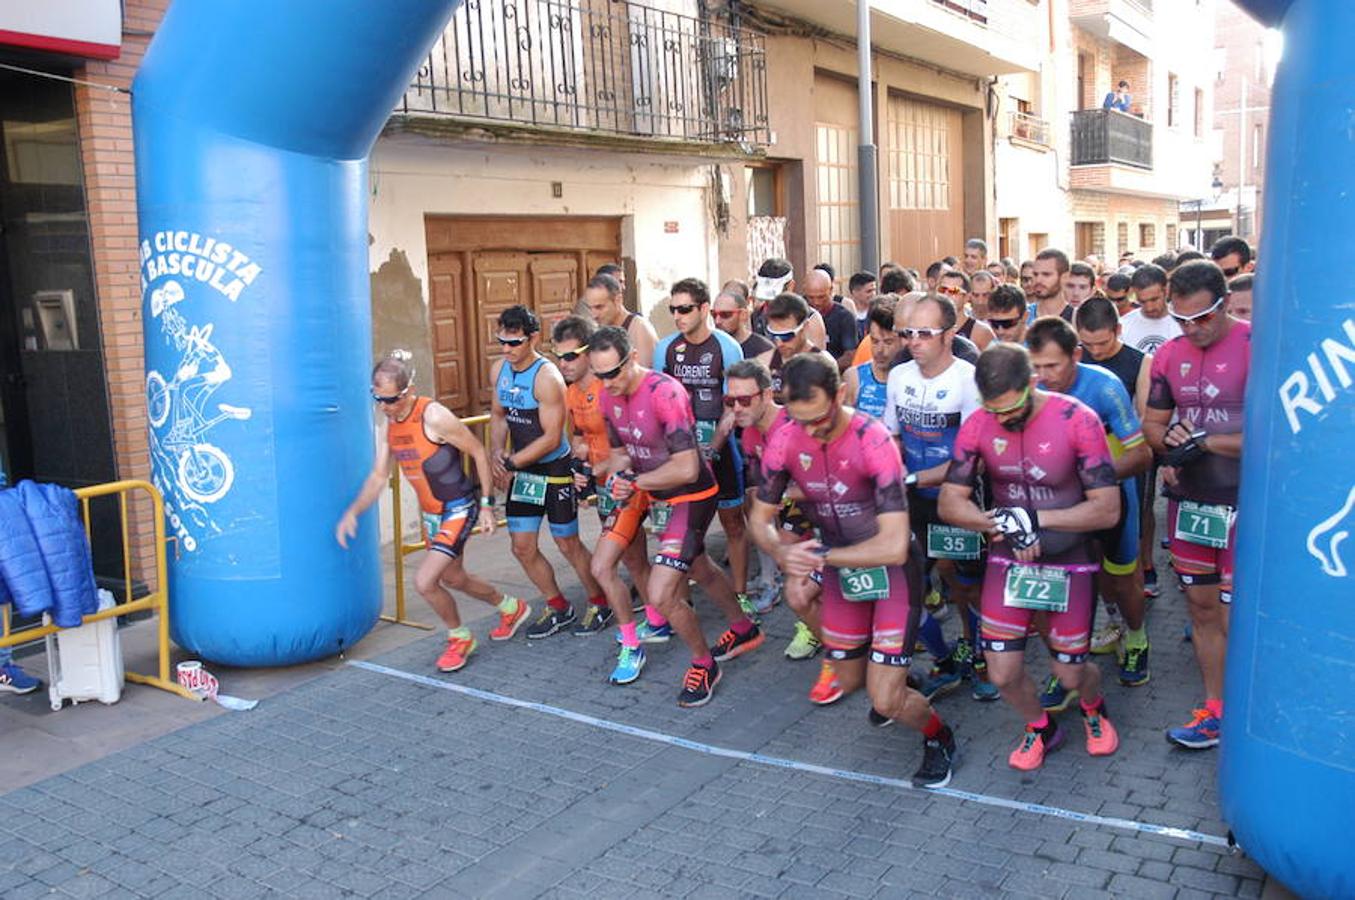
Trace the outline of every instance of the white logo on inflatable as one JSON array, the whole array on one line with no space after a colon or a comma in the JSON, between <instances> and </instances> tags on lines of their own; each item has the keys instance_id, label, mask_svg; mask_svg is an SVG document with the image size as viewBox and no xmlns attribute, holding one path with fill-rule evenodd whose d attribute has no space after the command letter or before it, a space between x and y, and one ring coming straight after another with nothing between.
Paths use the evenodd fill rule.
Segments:
<instances>
[{"instance_id":1,"label":"white logo on inflatable","mask_svg":"<svg viewBox=\"0 0 1355 900\"><path fill-rule=\"evenodd\" d=\"M1348 573L1340 552L1340 546L1348 538L1355 523L1351 513L1355 511L1355 487L1351 487L1343 506L1334 514L1316 525L1309 533L1307 539L1307 549L1319 562L1324 573L1334 577L1345 577Z\"/></svg>"},{"instance_id":2,"label":"white logo on inflatable","mask_svg":"<svg viewBox=\"0 0 1355 900\"><path fill-rule=\"evenodd\" d=\"M185 552L196 550L203 536L222 532L208 508L228 495L235 480L235 465L227 453L208 439L208 433L224 422L244 422L252 416L252 408L209 401L233 376L223 352L211 341L215 323L191 324L178 306L188 298L183 285L201 282L234 302L259 273L259 267L229 245L194 233L165 231L141 243L143 293L154 281L165 279L149 293L149 313L160 324L162 335L179 355L172 368L147 370L146 397L154 481L164 496L166 515Z\"/></svg>"}]
</instances>

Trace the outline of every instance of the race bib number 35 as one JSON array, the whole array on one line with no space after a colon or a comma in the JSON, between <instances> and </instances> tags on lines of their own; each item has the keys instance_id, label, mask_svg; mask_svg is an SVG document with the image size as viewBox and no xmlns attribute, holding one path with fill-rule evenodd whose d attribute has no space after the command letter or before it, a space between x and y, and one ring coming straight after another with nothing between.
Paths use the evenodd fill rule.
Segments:
<instances>
[{"instance_id":1,"label":"race bib number 35","mask_svg":"<svg viewBox=\"0 0 1355 900\"><path fill-rule=\"evenodd\" d=\"M1228 545L1228 536L1235 512L1231 506L1203 504L1192 501L1181 501L1178 506L1174 528L1176 537L1186 542L1217 549L1225 549Z\"/></svg>"},{"instance_id":2,"label":"race bib number 35","mask_svg":"<svg viewBox=\"0 0 1355 900\"><path fill-rule=\"evenodd\" d=\"M934 559L975 560L980 557L980 535L976 532L945 525L929 524L927 532L927 557Z\"/></svg>"},{"instance_id":3,"label":"race bib number 35","mask_svg":"<svg viewBox=\"0 0 1355 900\"><path fill-rule=\"evenodd\" d=\"M1066 612L1069 601L1069 573L1064 569L1046 566L1013 564L1008 568L1004 588L1004 605L1009 607L1051 612Z\"/></svg>"},{"instance_id":4,"label":"race bib number 35","mask_svg":"<svg viewBox=\"0 0 1355 900\"><path fill-rule=\"evenodd\" d=\"M838 569L839 584L846 600L856 602L877 601L887 599L889 595L889 576L886 567L879 566L868 568L857 568L845 567Z\"/></svg>"},{"instance_id":5,"label":"race bib number 35","mask_svg":"<svg viewBox=\"0 0 1355 900\"><path fill-rule=\"evenodd\" d=\"M529 473L519 472L514 475L510 496L512 501L538 506L544 506L546 501L547 481L544 475Z\"/></svg>"}]
</instances>

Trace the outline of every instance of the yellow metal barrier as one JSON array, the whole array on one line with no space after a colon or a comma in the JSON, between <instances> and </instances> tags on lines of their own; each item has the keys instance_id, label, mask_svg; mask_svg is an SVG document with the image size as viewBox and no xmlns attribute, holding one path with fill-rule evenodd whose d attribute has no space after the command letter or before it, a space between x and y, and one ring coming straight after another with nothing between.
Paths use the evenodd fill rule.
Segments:
<instances>
[{"instance_id":1,"label":"yellow metal barrier","mask_svg":"<svg viewBox=\"0 0 1355 900\"><path fill-rule=\"evenodd\" d=\"M127 680L159 688L192 700L203 700L178 684L170 675L169 606L163 499L158 490L150 483L138 480L123 480L79 489L75 492L81 503L85 531L93 543L90 513L90 499L113 495L118 496L123 556L124 595L129 601L112 608L83 616L82 625L145 611L155 612L158 616L157 644L158 648L158 667L156 675L145 675L129 671L125 673ZM133 597L127 504L127 495L133 491L142 491L149 496L153 509L155 560L155 589L140 597ZM7 605L1 608L0 647L11 647L53 634L61 630L57 625L36 626L11 632L9 609Z\"/></svg>"},{"instance_id":2,"label":"yellow metal barrier","mask_svg":"<svg viewBox=\"0 0 1355 900\"><path fill-rule=\"evenodd\" d=\"M395 580L395 610L393 616L382 615L380 620L432 631L436 626L407 619L406 615L404 559L407 555L427 549L423 540L410 543L404 542L401 502L401 474L396 466L391 476L391 492ZM463 418L462 423L471 428L479 427L481 431L481 441L488 447L489 414L482 414L476 416ZM468 468L473 465L473 461L466 457L462 463ZM501 527L507 524L505 519L499 519L496 524ZM477 525L474 532L482 531Z\"/></svg>"}]
</instances>

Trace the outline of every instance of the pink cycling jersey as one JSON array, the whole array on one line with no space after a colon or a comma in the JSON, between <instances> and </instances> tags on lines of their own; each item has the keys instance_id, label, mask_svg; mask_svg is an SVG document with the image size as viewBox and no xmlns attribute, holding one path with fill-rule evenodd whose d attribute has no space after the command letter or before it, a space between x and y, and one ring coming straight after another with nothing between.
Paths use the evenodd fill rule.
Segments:
<instances>
[{"instance_id":1,"label":"pink cycling jersey","mask_svg":"<svg viewBox=\"0 0 1355 900\"><path fill-rule=\"evenodd\" d=\"M1153 357L1147 406L1157 410L1176 410L1180 419L1189 421L1208 434L1235 434L1242 431L1244 393L1249 370L1250 323L1232 320L1228 331L1220 341L1201 350L1183 336L1168 341ZM1169 488L1168 496L1208 503L1236 506L1240 474L1240 459L1211 453L1180 471L1177 488Z\"/></svg>"},{"instance_id":2,"label":"pink cycling jersey","mask_svg":"<svg viewBox=\"0 0 1355 900\"><path fill-rule=\"evenodd\" d=\"M637 474L656 470L677 453L698 449L694 418L688 393L681 383L666 374L649 371L631 394L623 397L611 395L604 387L598 400L607 423L609 439L613 447L624 447ZM696 481L675 488L650 492L655 499L665 500L700 492L714 486L715 480L709 465L698 453L700 470Z\"/></svg>"},{"instance_id":3,"label":"pink cycling jersey","mask_svg":"<svg viewBox=\"0 0 1355 900\"><path fill-rule=\"evenodd\" d=\"M790 421L789 415L781 408L765 434L757 425L741 429L739 439L746 467L745 482L750 489L755 489L760 485L762 478L762 459L768 437Z\"/></svg>"},{"instance_id":4,"label":"pink cycling jersey","mask_svg":"<svg viewBox=\"0 0 1355 900\"><path fill-rule=\"evenodd\" d=\"M1045 402L1019 432L1005 429L994 414L980 408L963 423L954 444L954 457L946 481L966 487L971 486L977 465L982 461L991 481L995 506L1045 510L1069 508L1083 501L1087 490L1118 486L1103 426L1097 414L1075 398L1057 394L1044 394ZM1087 534L1041 530L1042 561L1057 563L1083 563L1092 561ZM991 554L1010 560L1010 550L1005 541L993 544Z\"/></svg>"},{"instance_id":5,"label":"pink cycling jersey","mask_svg":"<svg viewBox=\"0 0 1355 900\"><path fill-rule=\"evenodd\" d=\"M806 496L799 504L821 532L823 543L830 547L848 546L873 537L878 531L876 516L881 513L906 511L907 505L902 483L904 472L902 461L890 435L882 424L861 412L854 412L847 428L829 444L810 436L799 426L779 427L772 432L763 451L763 479L758 488L758 499L771 504L779 503L792 477Z\"/></svg>"}]
</instances>

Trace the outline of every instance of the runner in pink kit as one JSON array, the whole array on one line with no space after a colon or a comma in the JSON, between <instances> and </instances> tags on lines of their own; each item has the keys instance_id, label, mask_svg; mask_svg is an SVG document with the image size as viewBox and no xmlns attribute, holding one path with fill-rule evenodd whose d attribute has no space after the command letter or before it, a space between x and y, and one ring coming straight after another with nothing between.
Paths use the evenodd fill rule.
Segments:
<instances>
[{"instance_id":1,"label":"runner in pink kit","mask_svg":"<svg viewBox=\"0 0 1355 900\"><path fill-rule=\"evenodd\" d=\"M618 476L611 481L611 494L618 503L625 503L635 489L646 491L653 498L648 514L657 521L659 545L649 579L649 600L690 648L693 658L677 702L684 707L705 705L722 675L718 664L759 647L765 638L760 630L740 609L730 580L705 553L705 535L716 510L718 488L709 463L702 457L696 435L696 423L686 389L676 379L639 366L624 329L609 326L596 331L589 343L590 367L603 386L599 402L608 426ZM717 604L731 624L713 647L708 647L695 614L680 598L680 591L689 573ZM622 655L636 655L643 666L643 652L630 610L614 609L621 624ZM620 471L628 456L635 471Z\"/></svg>"},{"instance_id":2,"label":"runner in pink kit","mask_svg":"<svg viewBox=\"0 0 1355 900\"><path fill-rule=\"evenodd\" d=\"M1087 665L1093 610L1093 577L1101 560L1090 545L1093 533L1113 526L1119 518L1120 493L1102 423L1093 411L1075 399L1035 389L1031 361L1024 347L997 343L982 354L975 375L984 405L962 424L954 446L954 457L940 496L939 517L954 526L987 533L991 542L981 599L981 637L993 682L1028 725L1021 741L1008 760L1015 769L1032 770L1043 764L1044 755L1062 743L1064 733L1040 706L1034 684L1024 669L1024 648L1036 611L1048 611L1052 668L1062 684L1080 694L1089 754L1110 755L1118 747L1118 736L1107 715L1097 665ZM980 463L986 468L996 508L984 512L972 500L973 478Z\"/></svg>"},{"instance_id":3,"label":"runner in pink kit","mask_svg":"<svg viewBox=\"0 0 1355 900\"><path fill-rule=\"evenodd\" d=\"M912 780L920 786L937 787L950 781L956 749L954 737L921 694L907 686L907 676L921 612L921 581L918 554L909 554L907 502L903 487L905 473L891 436L880 422L843 404L845 391L836 365L815 355L799 355L786 363L784 381L787 411L792 421L770 433L763 452L762 475L753 512L751 533L762 550L774 555L786 575L802 577L821 570L823 581L821 629L831 666L844 692L866 684L874 708L889 718L912 725L924 734L924 760ZM819 540L782 544L773 519L791 480L803 491L802 509L819 529Z\"/></svg>"},{"instance_id":4,"label":"runner in pink kit","mask_svg":"<svg viewBox=\"0 0 1355 900\"><path fill-rule=\"evenodd\" d=\"M1185 585L1193 631L1192 641L1203 680L1205 702L1185 725L1167 730L1166 739L1188 749L1216 747L1223 713L1222 693L1235 548L1235 526L1242 445L1243 400L1249 369L1250 325L1227 314L1228 290L1222 270L1209 260L1184 263L1170 275L1168 311L1184 334L1165 343L1153 358L1143 432L1153 449L1164 455L1163 476L1169 501L1166 521L1173 566Z\"/></svg>"}]
</instances>

